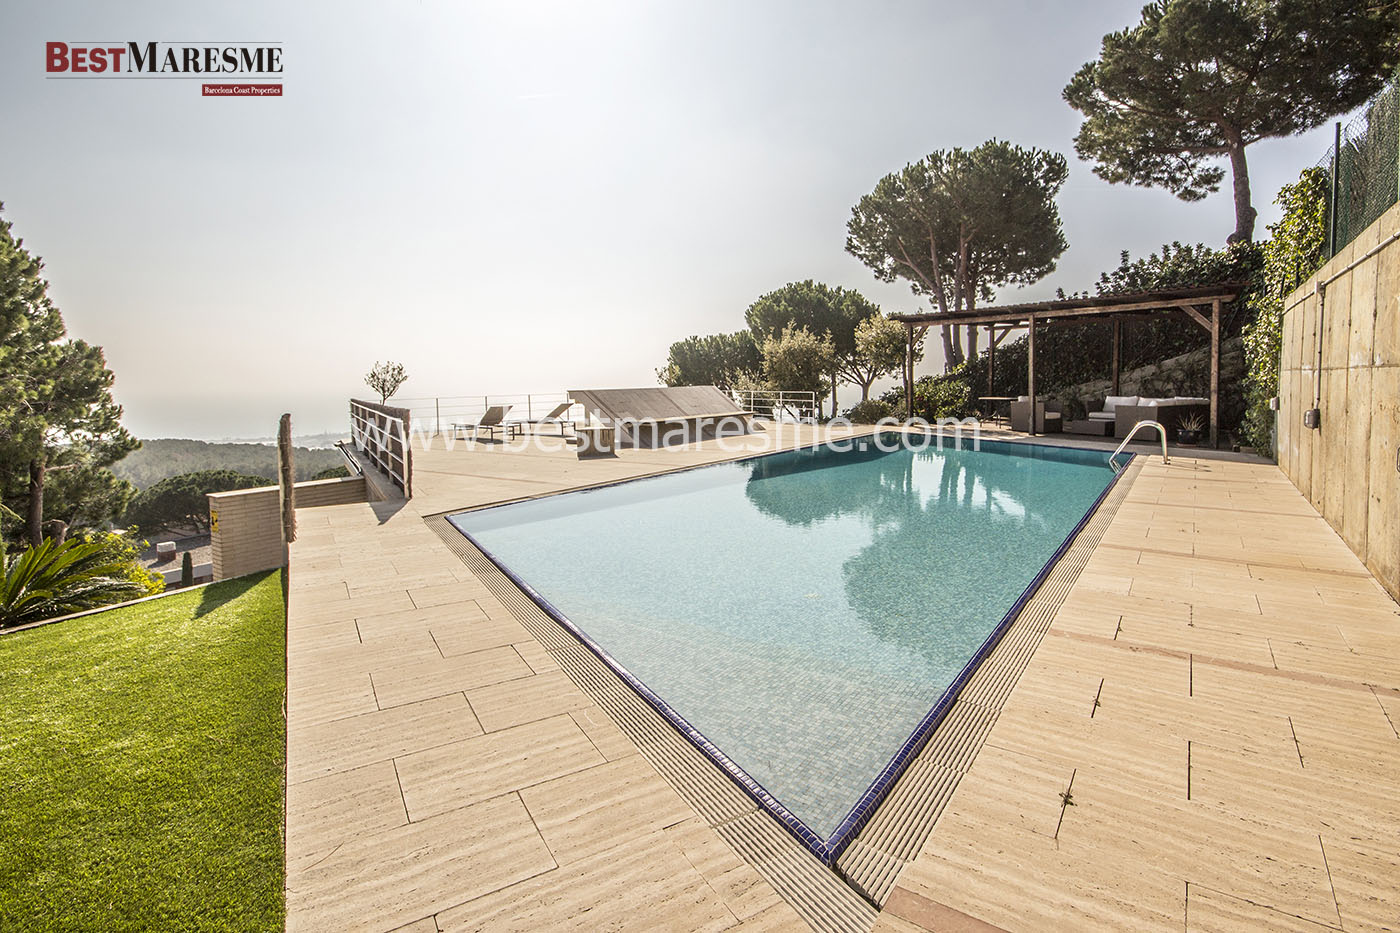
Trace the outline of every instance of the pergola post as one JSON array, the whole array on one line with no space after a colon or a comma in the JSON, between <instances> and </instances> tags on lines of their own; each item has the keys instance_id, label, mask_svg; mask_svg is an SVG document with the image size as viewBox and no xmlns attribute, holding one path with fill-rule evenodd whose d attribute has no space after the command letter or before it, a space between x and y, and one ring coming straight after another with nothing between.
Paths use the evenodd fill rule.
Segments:
<instances>
[{"instance_id":1,"label":"pergola post","mask_svg":"<svg viewBox=\"0 0 1400 933\"><path fill-rule=\"evenodd\" d=\"M1028 394L1030 406L1029 427L1029 433L1034 436L1038 433L1037 426L1036 371L1035 367L1036 351L1036 316L1032 312L1029 316L1028 331Z\"/></svg>"},{"instance_id":2,"label":"pergola post","mask_svg":"<svg viewBox=\"0 0 1400 933\"><path fill-rule=\"evenodd\" d=\"M988 350L988 367L987 390L989 396L994 393L993 382L994 382L996 341L994 325L988 323L987 328Z\"/></svg>"},{"instance_id":3,"label":"pergola post","mask_svg":"<svg viewBox=\"0 0 1400 933\"><path fill-rule=\"evenodd\" d=\"M1116 396L1121 394L1120 389L1121 339L1121 321L1114 319L1112 323L1112 361L1111 370L1112 394Z\"/></svg>"},{"instance_id":4,"label":"pergola post","mask_svg":"<svg viewBox=\"0 0 1400 933\"><path fill-rule=\"evenodd\" d=\"M1221 300L1217 298L1212 301L1210 325L1211 348L1209 430L1210 444L1212 449L1218 448L1218 434L1220 355L1220 330Z\"/></svg>"}]
</instances>

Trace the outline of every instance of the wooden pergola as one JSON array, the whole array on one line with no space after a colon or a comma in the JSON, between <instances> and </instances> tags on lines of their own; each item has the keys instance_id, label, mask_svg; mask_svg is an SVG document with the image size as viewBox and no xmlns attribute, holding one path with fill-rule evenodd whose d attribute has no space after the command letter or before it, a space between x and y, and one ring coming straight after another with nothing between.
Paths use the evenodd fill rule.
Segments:
<instances>
[{"instance_id":1,"label":"wooden pergola","mask_svg":"<svg viewBox=\"0 0 1400 933\"><path fill-rule=\"evenodd\" d=\"M1010 332L1024 328L1028 334L1028 376L1027 395L1032 401L1031 432L1035 433L1034 401L1036 397L1036 334L1038 325L1060 325L1108 320L1112 325L1112 353L1111 378L1114 395L1119 393L1122 326L1125 322L1149 320L1162 313L1184 313L1210 334L1209 436L1212 448L1218 444L1218 428L1221 307L1238 296L1244 284L1232 282L1207 286L1058 300L948 312L896 315L907 331L904 373L906 411L912 410L913 356L916 329L945 325L987 328L989 382L994 372L996 348Z\"/></svg>"}]
</instances>

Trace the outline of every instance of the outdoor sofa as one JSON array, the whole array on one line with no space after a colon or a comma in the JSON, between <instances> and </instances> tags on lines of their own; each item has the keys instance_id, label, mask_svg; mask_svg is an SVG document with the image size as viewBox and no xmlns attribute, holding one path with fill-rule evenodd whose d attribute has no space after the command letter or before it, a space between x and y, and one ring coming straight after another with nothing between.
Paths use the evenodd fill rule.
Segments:
<instances>
[{"instance_id":1,"label":"outdoor sofa","mask_svg":"<svg viewBox=\"0 0 1400 933\"><path fill-rule=\"evenodd\" d=\"M1106 422L1112 425L1112 437L1123 438L1141 421L1158 421L1166 429L1169 438L1175 438L1181 421L1191 414L1197 414L1203 422L1209 419L1209 399L1179 396L1168 398L1129 396L1107 396L1103 402L1090 402L1087 406L1087 422ZM1154 440L1156 435L1148 430L1138 436L1144 440Z\"/></svg>"}]
</instances>

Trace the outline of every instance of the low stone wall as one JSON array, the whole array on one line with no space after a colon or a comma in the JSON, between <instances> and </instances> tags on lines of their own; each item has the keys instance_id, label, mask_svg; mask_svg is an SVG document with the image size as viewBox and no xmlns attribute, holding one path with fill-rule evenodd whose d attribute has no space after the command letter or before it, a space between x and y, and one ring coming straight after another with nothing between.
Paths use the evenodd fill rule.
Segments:
<instances>
[{"instance_id":1,"label":"low stone wall","mask_svg":"<svg viewBox=\"0 0 1400 933\"><path fill-rule=\"evenodd\" d=\"M301 509L346 504L366 501L366 493L363 476L301 482L295 484L296 508Z\"/></svg>"},{"instance_id":2,"label":"low stone wall","mask_svg":"<svg viewBox=\"0 0 1400 933\"><path fill-rule=\"evenodd\" d=\"M1278 461L1281 469L1361 559L1392 596L1400 599L1400 376L1400 242L1390 239L1400 227L1400 207L1393 207L1374 224L1341 250L1313 277L1284 301L1278 423ZM1319 426L1311 429L1303 423L1306 411L1320 408ZM1316 289L1320 283L1326 287L1324 297Z\"/></svg>"},{"instance_id":3,"label":"low stone wall","mask_svg":"<svg viewBox=\"0 0 1400 933\"><path fill-rule=\"evenodd\" d=\"M286 547L282 537L279 490L276 485L207 495L210 513L213 580L219 581L285 565ZM337 479L302 482L295 485L297 509L312 508L366 501L366 488L363 476Z\"/></svg>"}]
</instances>

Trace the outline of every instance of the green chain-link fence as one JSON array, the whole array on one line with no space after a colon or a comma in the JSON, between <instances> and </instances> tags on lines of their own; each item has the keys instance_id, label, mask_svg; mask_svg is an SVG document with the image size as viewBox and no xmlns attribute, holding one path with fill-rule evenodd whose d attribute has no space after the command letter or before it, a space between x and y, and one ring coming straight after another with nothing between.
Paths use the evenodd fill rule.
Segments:
<instances>
[{"instance_id":1,"label":"green chain-link fence","mask_svg":"<svg viewBox=\"0 0 1400 933\"><path fill-rule=\"evenodd\" d=\"M1400 74L1366 106L1365 110L1347 125L1338 128L1337 141L1322 163L1329 175L1327 258L1332 256L1378 219L1400 196Z\"/></svg>"}]
</instances>

